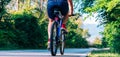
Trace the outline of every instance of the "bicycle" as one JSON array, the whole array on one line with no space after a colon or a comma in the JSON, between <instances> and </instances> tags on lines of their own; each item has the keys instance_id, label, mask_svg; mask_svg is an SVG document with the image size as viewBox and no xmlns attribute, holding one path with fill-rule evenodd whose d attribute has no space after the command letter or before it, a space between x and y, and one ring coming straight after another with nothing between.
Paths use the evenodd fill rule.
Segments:
<instances>
[{"instance_id":1,"label":"bicycle","mask_svg":"<svg viewBox=\"0 0 120 57\"><path fill-rule=\"evenodd\" d=\"M65 34L67 33L63 28L62 30L61 26L63 22L64 17L62 15L59 9L55 8L54 11L54 15L56 16L52 24L50 35L50 48L51 54L52 56L56 56L58 45L60 48L60 52L62 56L64 54L65 40Z\"/></svg>"},{"instance_id":2,"label":"bicycle","mask_svg":"<svg viewBox=\"0 0 120 57\"><path fill-rule=\"evenodd\" d=\"M63 24L64 16L60 13L62 12L58 9L60 8L56 8L55 7L54 12L55 17L51 27L50 36L50 48L51 54L52 56L56 56L58 46L59 48L60 46L60 52L62 56L64 54L65 42L65 35L68 33L63 29L61 28L62 22ZM70 16L75 16L79 14L74 14ZM80 15L76 18L78 19Z\"/></svg>"}]
</instances>

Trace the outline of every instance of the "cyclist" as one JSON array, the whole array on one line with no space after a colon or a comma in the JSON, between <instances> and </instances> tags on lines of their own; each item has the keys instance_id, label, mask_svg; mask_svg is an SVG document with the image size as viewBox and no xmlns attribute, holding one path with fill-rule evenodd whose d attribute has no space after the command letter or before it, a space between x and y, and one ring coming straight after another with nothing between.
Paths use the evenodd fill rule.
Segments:
<instances>
[{"instance_id":1,"label":"cyclist","mask_svg":"<svg viewBox=\"0 0 120 57\"><path fill-rule=\"evenodd\" d=\"M61 12L64 17L64 20L62 25L62 29L66 30L67 32L66 27L66 23L68 19L69 16L73 14L73 5L72 0L48 0L47 9L47 13L49 18L48 29L48 47L47 47L49 50L50 46L50 31L51 27L54 17L55 17L53 13L53 9L56 7L60 7L59 8Z\"/></svg>"}]
</instances>

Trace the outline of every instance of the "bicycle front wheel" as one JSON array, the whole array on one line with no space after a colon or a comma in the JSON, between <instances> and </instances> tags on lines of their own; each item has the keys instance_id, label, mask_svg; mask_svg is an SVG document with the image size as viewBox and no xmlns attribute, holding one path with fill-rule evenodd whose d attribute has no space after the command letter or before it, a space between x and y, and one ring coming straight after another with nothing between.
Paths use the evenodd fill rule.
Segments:
<instances>
[{"instance_id":1,"label":"bicycle front wheel","mask_svg":"<svg viewBox=\"0 0 120 57\"><path fill-rule=\"evenodd\" d=\"M63 39L65 39L65 35L63 29L61 32L60 45L60 52L62 56L64 53L65 44L65 40Z\"/></svg>"},{"instance_id":2,"label":"bicycle front wheel","mask_svg":"<svg viewBox=\"0 0 120 57\"><path fill-rule=\"evenodd\" d=\"M51 55L54 56L56 56L57 50L57 23L54 21L51 28L51 30L50 34L51 32L50 37L50 50L51 48L50 52L51 50Z\"/></svg>"}]
</instances>

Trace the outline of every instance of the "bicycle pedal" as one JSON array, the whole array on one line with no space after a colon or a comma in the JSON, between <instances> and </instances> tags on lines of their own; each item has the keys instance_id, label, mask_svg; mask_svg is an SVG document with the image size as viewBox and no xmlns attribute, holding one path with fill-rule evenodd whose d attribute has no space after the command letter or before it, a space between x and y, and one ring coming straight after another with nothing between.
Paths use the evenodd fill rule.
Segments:
<instances>
[{"instance_id":1,"label":"bicycle pedal","mask_svg":"<svg viewBox=\"0 0 120 57\"><path fill-rule=\"evenodd\" d=\"M63 34L68 34L68 32L64 31Z\"/></svg>"},{"instance_id":2,"label":"bicycle pedal","mask_svg":"<svg viewBox=\"0 0 120 57\"><path fill-rule=\"evenodd\" d=\"M65 34L69 33L64 29L62 29L63 33Z\"/></svg>"}]
</instances>

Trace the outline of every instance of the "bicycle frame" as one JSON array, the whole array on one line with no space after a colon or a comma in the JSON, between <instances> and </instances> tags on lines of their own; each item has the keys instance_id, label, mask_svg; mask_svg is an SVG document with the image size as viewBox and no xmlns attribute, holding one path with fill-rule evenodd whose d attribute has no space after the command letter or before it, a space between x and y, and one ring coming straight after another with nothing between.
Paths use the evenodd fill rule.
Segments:
<instances>
[{"instance_id":1,"label":"bicycle frame","mask_svg":"<svg viewBox=\"0 0 120 57\"><path fill-rule=\"evenodd\" d=\"M54 20L56 20L54 21L58 24L57 31L57 38L59 38L61 34L61 28L63 21L63 17L60 11L56 11L58 14L56 16Z\"/></svg>"}]
</instances>

